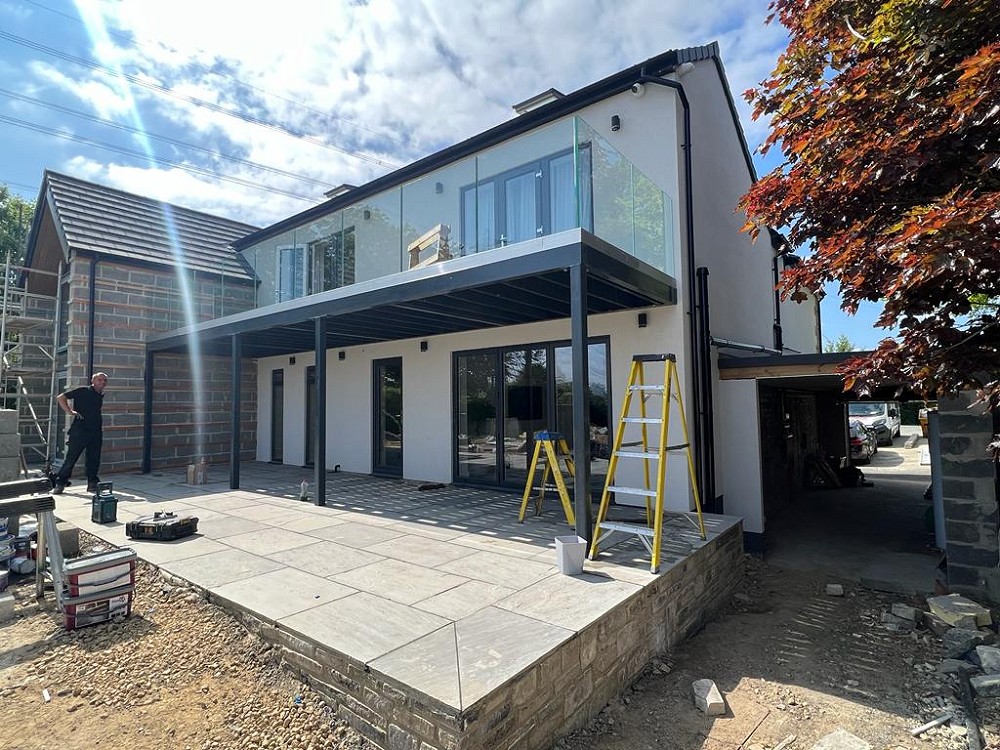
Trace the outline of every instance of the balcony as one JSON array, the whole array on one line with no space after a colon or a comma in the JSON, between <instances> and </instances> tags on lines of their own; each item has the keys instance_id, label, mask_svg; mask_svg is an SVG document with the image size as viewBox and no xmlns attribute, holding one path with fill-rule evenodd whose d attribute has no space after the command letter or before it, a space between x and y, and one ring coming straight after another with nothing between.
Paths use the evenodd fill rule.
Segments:
<instances>
[{"instance_id":1,"label":"balcony","mask_svg":"<svg viewBox=\"0 0 1000 750\"><path fill-rule=\"evenodd\" d=\"M571 117L552 124L311 221L243 251L260 281L255 306L263 307L459 258L488 252L571 229L583 229L665 273L674 276L673 208L670 197L616 150L580 117Z\"/></svg>"}]
</instances>

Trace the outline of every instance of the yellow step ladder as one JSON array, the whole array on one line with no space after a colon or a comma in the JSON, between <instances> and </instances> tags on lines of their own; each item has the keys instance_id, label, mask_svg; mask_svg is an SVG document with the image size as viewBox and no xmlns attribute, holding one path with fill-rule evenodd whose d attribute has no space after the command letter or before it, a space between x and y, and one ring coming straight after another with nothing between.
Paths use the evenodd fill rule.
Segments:
<instances>
[{"instance_id":1,"label":"yellow step ladder","mask_svg":"<svg viewBox=\"0 0 1000 750\"><path fill-rule=\"evenodd\" d=\"M589 556L591 560L596 558L600 545L616 533L638 536L651 556L651 573L659 572L663 523L667 454L673 451L685 450L697 516L697 524L702 540L706 539L700 499L674 354L633 355L626 392L612 449ZM645 497L646 525L607 520L612 493ZM621 459L643 461L644 488L633 488L615 485L615 476ZM676 402L683 432L684 442L676 445L668 445L671 402ZM663 384L646 384L644 363L663 363ZM626 427L637 424L642 432L639 440L625 444ZM646 401L657 397L661 398L659 416L647 416ZM658 439L654 447L650 445L649 426L657 427ZM639 408L638 417L631 414L636 394ZM651 465L655 461L655 487L651 487Z\"/></svg>"},{"instance_id":2,"label":"yellow step ladder","mask_svg":"<svg viewBox=\"0 0 1000 750\"><path fill-rule=\"evenodd\" d=\"M558 492L568 524L574 527L575 519L568 491L559 463L561 457L565 463L567 472L571 478L575 478L575 468L567 442L560 432L539 431L534 433L534 449L526 480L518 521L523 522L527 505L533 489L538 489L538 495L535 499L535 515L540 515L545 495L546 489L554 489ZM540 463L544 466L541 483L534 486L534 478ZM555 486L548 484L550 474L554 480Z\"/></svg>"}]
</instances>

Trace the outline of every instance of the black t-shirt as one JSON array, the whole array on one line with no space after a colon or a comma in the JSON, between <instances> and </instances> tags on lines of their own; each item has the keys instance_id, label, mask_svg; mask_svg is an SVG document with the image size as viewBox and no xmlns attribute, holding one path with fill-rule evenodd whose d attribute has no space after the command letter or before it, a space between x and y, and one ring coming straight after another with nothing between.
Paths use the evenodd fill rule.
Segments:
<instances>
[{"instance_id":1,"label":"black t-shirt","mask_svg":"<svg viewBox=\"0 0 1000 750\"><path fill-rule=\"evenodd\" d=\"M96 391L92 386L77 387L62 394L72 402L73 409L79 413L83 418L74 420L77 426L87 430L100 430L102 426L102 415L101 410L104 396Z\"/></svg>"}]
</instances>

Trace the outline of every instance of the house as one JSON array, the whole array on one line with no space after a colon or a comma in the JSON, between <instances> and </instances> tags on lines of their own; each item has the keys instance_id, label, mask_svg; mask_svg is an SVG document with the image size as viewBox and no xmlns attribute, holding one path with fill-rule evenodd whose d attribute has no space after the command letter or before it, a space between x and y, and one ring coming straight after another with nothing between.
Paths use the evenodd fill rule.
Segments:
<instances>
[{"instance_id":1,"label":"house","mask_svg":"<svg viewBox=\"0 0 1000 750\"><path fill-rule=\"evenodd\" d=\"M333 468L419 480L523 488L533 432L554 429L570 438L577 466L576 497L601 484L633 354L676 354L702 493L710 510L743 513L745 484L725 470L727 463L759 460L758 450L737 427L755 407L718 379L718 360L763 351L817 352L820 345L817 302L780 303L773 292L777 252L749 240L733 207L756 177L716 44L667 52L569 94L550 90L519 106L516 118L369 183L340 191L313 208L233 241L233 247L257 280L253 309L152 336L147 340L146 424L157 424L165 407L160 358L187 357L195 340L203 353L231 358L232 402L247 397L239 384L249 369L256 379L257 421L235 413L231 423L231 485L239 485L239 457L255 444L257 460L313 467L317 496L323 502L326 472ZM667 506L686 510L692 506L685 465L670 459ZM143 468L160 465L159 446L146 440ZM578 531L589 535L589 506L580 499Z\"/></svg>"},{"instance_id":2,"label":"house","mask_svg":"<svg viewBox=\"0 0 1000 750\"><path fill-rule=\"evenodd\" d=\"M26 460L33 466L62 456L65 449L63 412L53 406L51 395L87 381L96 369L108 372L110 383L104 406L103 473L139 468L143 444L146 361L145 342L151 335L177 329L187 323L215 319L253 307L256 281L250 268L228 246L257 228L120 191L47 170L43 178L19 284L8 290L7 333L19 336L13 356L9 344L4 378L19 380L22 443ZM196 356L201 372L194 370L186 354L183 360L167 356L157 358L159 413L151 444L161 465L185 465L196 459L217 460L229 456L229 360ZM253 371L246 372L240 404L250 426L255 407ZM245 439L252 440L252 425Z\"/></svg>"}]
</instances>

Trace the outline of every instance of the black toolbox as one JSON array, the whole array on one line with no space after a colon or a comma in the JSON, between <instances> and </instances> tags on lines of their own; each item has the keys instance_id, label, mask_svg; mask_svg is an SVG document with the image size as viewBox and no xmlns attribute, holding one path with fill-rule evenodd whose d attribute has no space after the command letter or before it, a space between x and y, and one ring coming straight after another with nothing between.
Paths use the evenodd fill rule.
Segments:
<instances>
[{"instance_id":1,"label":"black toolbox","mask_svg":"<svg viewBox=\"0 0 1000 750\"><path fill-rule=\"evenodd\" d=\"M198 518L193 516L179 516L172 512L157 511L153 515L140 517L126 523L126 535L131 539L168 541L178 539L197 533Z\"/></svg>"}]
</instances>

